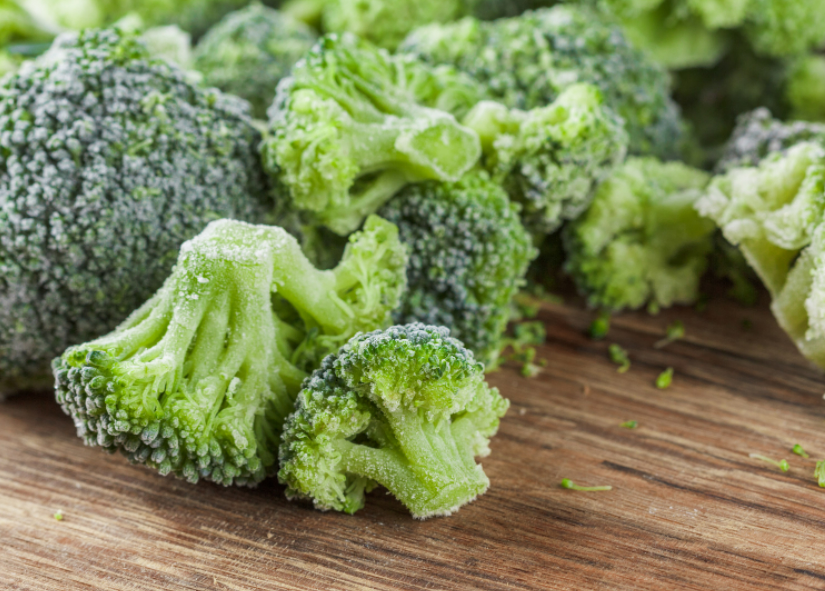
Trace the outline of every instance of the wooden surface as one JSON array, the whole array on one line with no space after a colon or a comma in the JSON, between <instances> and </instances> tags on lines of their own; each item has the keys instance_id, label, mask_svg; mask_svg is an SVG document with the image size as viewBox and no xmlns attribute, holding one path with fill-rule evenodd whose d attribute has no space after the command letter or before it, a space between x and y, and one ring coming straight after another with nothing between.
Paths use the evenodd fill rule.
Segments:
<instances>
[{"instance_id":1,"label":"wooden surface","mask_svg":"<svg viewBox=\"0 0 825 591\"><path fill-rule=\"evenodd\" d=\"M415 522L396 501L376 490L358 515L324 514L284 500L282 488L271 482L253 490L189 484L129 465L125 459L83 446L49 393L19 397L0 406L0 589L119 590L178 589L486 589L649 589L768 590L825 589L825 494L812 477L816 457L825 458L825 378L804 361L771 318L765 303L748 311L723 300L712 302L704 314L678 308L655 317L628 314L615 321L607 342L592 342L583 335L593 315L578 304L547 305L540 314L548 329L548 341L539 354L549 362L536 379L524 379L511 367L490 377L513 404L483 466L493 483L490 492L452 517ZM687 338L659 351L651 347L675 317L684 320ZM621 376L605 355L609 342L618 342L630 351L633 369ZM557 485L565 477L586 485L613 485L612 492L589 493L564 490ZM752 451L791 462L788 475L747 456ZM668 365L676 369L672 387L664 392L653 388L654 378ZM789 453L800 442L813 456L805 460ZM638 420L638 430L620 428L621 421Z\"/></svg>"}]
</instances>

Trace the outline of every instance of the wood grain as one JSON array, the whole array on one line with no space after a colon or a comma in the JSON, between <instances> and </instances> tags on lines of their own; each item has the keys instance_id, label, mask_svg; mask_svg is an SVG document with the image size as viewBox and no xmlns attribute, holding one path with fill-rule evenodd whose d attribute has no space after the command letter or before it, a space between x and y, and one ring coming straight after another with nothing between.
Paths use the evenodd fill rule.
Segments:
<instances>
[{"instance_id":1,"label":"wood grain","mask_svg":"<svg viewBox=\"0 0 825 591\"><path fill-rule=\"evenodd\" d=\"M489 493L451 517L415 522L396 501L376 490L366 509L354 516L324 513L285 500L281 486L271 482L252 490L185 484L83 446L48 392L17 397L0 406L0 588L13 590L288 589L350 590L361 589L573 589L786 590L825 589L825 494L812 477L816 458L825 458L824 375L808 365L773 321L766 304L746 310L724 300L713 300L705 313L678 308L654 317L636 313L618 318L606 342L593 342L584 335L593 315L576 302L544 306L539 317L547 326L548 340L538 356L548 361L537 378L523 379L514 368L506 368L490 378L513 403L484 465L493 485ZM676 317L685 322L687 337L659 351L651 347ZM611 341L628 349L633 365L629 373L620 376L605 353ZM612 484L612 492L588 493L560 489L558 483L564 476L584 485ZM791 461L787 475L747 456L751 451ZM673 386L662 392L652 385L660 370L675 367ZM807 460L789 453L800 442L813 456ZM631 418L640 424L634 431L618 426ZM61 509L63 521L52 518Z\"/></svg>"}]
</instances>

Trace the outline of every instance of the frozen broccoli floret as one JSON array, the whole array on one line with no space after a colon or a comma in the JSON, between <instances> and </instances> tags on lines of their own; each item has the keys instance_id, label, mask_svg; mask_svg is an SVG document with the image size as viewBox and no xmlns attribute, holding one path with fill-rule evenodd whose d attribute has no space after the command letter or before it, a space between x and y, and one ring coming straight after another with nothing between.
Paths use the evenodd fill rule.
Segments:
<instances>
[{"instance_id":1,"label":"frozen broccoli floret","mask_svg":"<svg viewBox=\"0 0 825 591\"><path fill-rule=\"evenodd\" d=\"M753 166L772 154L784 152L801 142L814 142L825 146L825 124L798 121L786 123L773 118L767 109L763 108L741 116L734 132L727 144L724 153L717 166L722 172L741 166Z\"/></svg>"},{"instance_id":2,"label":"frozen broccoli floret","mask_svg":"<svg viewBox=\"0 0 825 591\"><path fill-rule=\"evenodd\" d=\"M619 29L600 13L582 6L562 5L556 7L528 12L518 17L488 22L467 18L454 23L429 25L412 32L402 45L400 51L412 53L431 63L453 65L488 86L491 97L509 107L527 110L551 104L564 89L576 83L589 83L598 87L604 95L606 104L625 119L632 153L671 157L679 153L682 130L678 109L669 97L668 73L630 46Z\"/></svg>"},{"instance_id":3,"label":"frozen broccoli floret","mask_svg":"<svg viewBox=\"0 0 825 591\"><path fill-rule=\"evenodd\" d=\"M308 26L279 11L265 7L258 3L253 3L248 7L229 14L201 39L195 50L194 68L203 74L205 84L244 98L252 104L255 117L265 120L267 108L272 104L278 82L288 75L294 65L317 42L317 36Z\"/></svg>"},{"instance_id":4,"label":"frozen broccoli floret","mask_svg":"<svg viewBox=\"0 0 825 591\"><path fill-rule=\"evenodd\" d=\"M359 227L364 218L377 210L407 183L422 180L456 181L476 163L480 156L480 142L476 133L460 125L450 113L424 106L417 96L422 86L412 83L407 64L415 64L415 73L425 67L406 58L398 59L350 34L325 36L279 85L275 101L269 112L270 132L263 145L264 165L277 182L288 190L292 208L311 213L317 222L344 236Z\"/></svg>"},{"instance_id":5,"label":"frozen broccoli floret","mask_svg":"<svg viewBox=\"0 0 825 591\"><path fill-rule=\"evenodd\" d=\"M791 69L787 87L787 94L791 109L791 117L803 120L825 122L825 55L810 55L797 61Z\"/></svg>"},{"instance_id":6,"label":"frozen broccoli floret","mask_svg":"<svg viewBox=\"0 0 825 591\"><path fill-rule=\"evenodd\" d=\"M471 172L456 183L427 182L408 186L379 211L379 215L399 226L400 240L408 246L411 258L407 269L408 289L394 315L395 322L402 324L416 321L448 327L454 337L460 340L485 364L492 364L500 349L500 342L509 318L511 299L523 284L527 267L536 254L529 234L519 221L518 208L510 203L505 191L482 172Z\"/></svg>"},{"instance_id":7,"label":"frozen broccoli floret","mask_svg":"<svg viewBox=\"0 0 825 591\"><path fill-rule=\"evenodd\" d=\"M697 204L698 210L717 224L728 241L739 247L772 296L772 310L780 325L790 336L804 355L821 367L825 367L825 262L822 255L825 244L823 217L825 210L825 150L819 143L800 143L783 153L779 152L767 157L756 167L735 168L712 182L707 193Z\"/></svg>"},{"instance_id":8,"label":"frozen broccoli floret","mask_svg":"<svg viewBox=\"0 0 825 591\"><path fill-rule=\"evenodd\" d=\"M628 138L621 118L603 104L602 94L594 85L580 84L566 88L552 104L527 111L509 109L501 104L487 101L479 103L462 122L481 137L485 167L496 181L502 184L513 199L523 206L522 216L526 226L539 238L558 229L565 221L577 218L589 205L595 186L624 160L627 150Z\"/></svg>"},{"instance_id":9,"label":"frozen broccoli floret","mask_svg":"<svg viewBox=\"0 0 825 591\"><path fill-rule=\"evenodd\" d=\"M342 262L332 271L317 271L302 254L296 241L281 228L224 220L211 223L200 235L183 245L175 268L161 289L111 334L68 350L53 363L58 401L74 422L85 443L121 452L131 461L195 482L204 478L224 485L256 483L275 470L281 427L304 380L324 358L358 332L387 326L404 284L405 253L393 225L372 216L363 231L352 236Z\"/></svg>"},{"instance_id":10,"label":"frozen broccoli floret","mask_svg":"<svg viewBox=\"0 0 825 591\"><path fill-rule=\"evenodd\" d=\"M708 174L679 163L663 163L651 158L629 160L600 186L589 210L565 229L565 246L568 257L565 268L571 275L591 306L610 310L637 309L647 304L652 310L692 302L697 298L700 279L707 267L707 258L712 248L713 224L699 216L693 207L709 180Z\"/></svg>"},{"instance_id":11,"label":"frozen broccoli floret","mask_svg":"<svg viewBox=\"0 0 825 591\"><path fill-rule=\"evenodd\" d=\"M89 30L61 41L61 60L25 64L19 73L0 82L0 377L0 390L13 388L16 381L48 374L48 362L68 346L109 331L160 286L173 264L180 244L200 232L209 221L225 217L254 221L260 219L266 206L266 183L257 152L260 140L242 100L189 85L183 72L163 62L148 59L145 47L132 38L111 30Z\"/></svg>"},{"instance_id":12,"label":"frozen broccoli floret","mask_svg":"<svg viewBox=\"0 0 825 591\"><path fill-rule=\"evenodd\" d=\"M311 498L317 508L353 513L364 506L364 494L379 485L385 487L419 519L451 514L486 491L490 482L475 457L489 455L489 440L495 433L510 403L484 382L483 367L459 341L450 337L447 328L413 324L356 336L335 355L328 357L306 383L297 400L297 411L286 420L280 452L281 467L279 478L287 487L288 498Z\"/></svg>"}]
</instances>

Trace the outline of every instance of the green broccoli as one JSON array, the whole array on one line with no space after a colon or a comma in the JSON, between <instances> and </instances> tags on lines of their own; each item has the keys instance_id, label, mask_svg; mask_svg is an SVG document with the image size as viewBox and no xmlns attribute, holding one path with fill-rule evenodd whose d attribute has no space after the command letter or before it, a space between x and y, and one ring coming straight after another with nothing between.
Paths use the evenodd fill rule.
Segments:
<instances>
[{"instance_id":1,"label":"green broccoli","mask_svg":"<svg viewBox=\"0 0 825 591\"><path fill-rule=\"evenodd\" d=\"M708 174L679 163L663 163L651 158L629 160L599 187L590 209L580 218L567 227L564 234L567 259L564 269L571 275L591 306L614 311L639 308L647 304L653 310L679 303L691 303L697 298L700 279L707 267L707 259L712 247L713 224L699 216L693 207L709 180Z\"/></svg>"},{"instance_id":2,"label":"green broccoli","mask_svg":"<svg viewBox=\"0 0 825 591\"><path fill-rule=\"evenodd\" d=\"M482 172L471 172L456 183L427 182L408 186L379 211L380 216L398 225L400 238L409 247L410 259L407 271L408 289L394 315L395 321L400 324L416 321L448 327L454 337L462 341L484 364L492 364L501 348L500 342L509 317L511 299L523 284L527 267L536 254L529 235L520 222L517 207L511 204L505 191Z\"/></svg>"},{"instance_id":3,"label":"green broccoli","mask_svg":"<svg viewBox=\"0 0 825 591\"><path fill-rule=\"evenodd\" d=\"M490 481L473 458L489 454L489 440L495 433L510 403L484 382L483 367L446 328L412 324L356 336L336 354L325 359L319 369L306 381L297 401L297 410L285 422L280 453L281 467L279 478L287 487L288 498L311 498L318 509L353 513L364 506L364 494L379 485L388 489L418 519L451 514L486 491Z\"/></svg>"},{"instance_id":4,"label":"green broccoli","mask_svg":"<svg viewBox=\"0 0 825 591\"><path fill-rule=\"evenodd\" d=\"M738 247L772 295L772 310L780 325L790 336L804 355L819 366L825 367L825 267L821 252L825 251L825 226L822 222L825 211L825 149L819 143L800 143L784 152L777 152L763 159L757 167L734 168L712 182L705 196L696 203L699 212L716 222L727 240Z\"/></svg>"},{"instance_id":5,"label":"green broccoli","mask_svg":"<svg viewBox=\"0 0 825 591\"><path fill-rule=\"evenodd\" d=\"M332 271L317 271L300 251L297 241L280 228L227 220L212 222L200 235L182 246L176 267L160 291L109 335L69 349L53 363L57 399L87 444L122 452L129 460L194 482L204 478L224 485L256 483L274 471L281 428L305 377L354 334L387 325L404 285L405 254L394 225L371 216L363 231L352 236L342 262Z\"/></svg>"},{"instance_id":6,"label":"green broccoli","mask_svg":"<svg viewBox=\"0 0 825 591\"><path fill-rule=\"evenodd\" d=\"M407 59L397 59L350 34L332 35L323 38L279 85L276 98L270 111L270 133L263 145L264 166L277 182L288 188L291 207L311 214L317 222L344 236L358 228L366 216L374 212L410 181L424 180L456 181L476 163L480 156L480 142L476 133L458 124L450 113L423 106L416 96L422 87L412 83L406 65L414 62ZM419 82L417 75L424 66L417 64L414 80Z\"/></svg>"},{"instance_id":7,"label":"green broccoli","mask_svg":"<svg viewBox=\"0 0 825 591\"><path fill-rule=\"evenodd\" d=\"M464 125L476 131L481 139L485 166L495 180L503 185L514 200L522 205L525 225L539 238L556 230L566 221L577 218L589 205L595 186L623 161L627 150L628 138L621 118L604 106L601 92L594 85L578 84L566 88L552 104L525 112L517 109L510 109L498 103L485 101L478 104L463 121Z\"/></svg>"},{"instance_id":8,"label":"green broccoli","mask_svg":"<svg viewBox=\"0 0 825 591\"><path fill-rule=\"evenodd\" d=\"M68 346L109 331L161 285L174 262L179 244L199 233L208 222L224 217L254 221L262 218L268 202L265 178L256 150L261 138L249 119L247 105L239 99L195 87L186 81L185 73L164 62L149 60L144 45L113 30L91 30L59 38L61 59L26 64L19 73L0 82L0 377L0 392L48 375L48 362Z\"/></svg>"},{"instance_id":9,"label":"green broccoli","mask_svg":"<svg viewBox=\"0 0 825 591\"><path fill-rule=\"evenodd\" d=\"M582 6L561 5L551 8L528 12L518 17L487 22L469 18L450 24L433 24L413 31L400 47L400 51L414 54L431 63L453 65L488 86L492 99L500 101L508 107L528 110L553 103L564 89L576 83L592 83L602 91L607 105L624 118L630 138L630 151L634 154L652 154L664 157L676 156L681 148L682 127L677 107L669 97L669 81L667 73L630 46L618 28L606 16Z\"/></svg>"},{"instance_id":10,"label":"green broccoli","mask_svg":"<svg viewBox=\"0 0 825 591\"><path fill-rule=\"evenodd\" d=\"M794 118L803 120L825 122L825 55L810 55L796 61L791 69L787 89L787 94L791 109L791 114Z\"/></svg>"},{"instance_id":11,"label":"green broccoli","mask_svg":"<svg viewBox=\"0 0 825 591\"><path fill-rule=\"evenodd\" d=\"M312 29L289 16L255 2L243 9L229 14L200 40L195 50L194 68L202 73L204 83L244 98L252 104L254 117L265 120L267 108L272 104L278 82L288 75L294 65L318 40Z\"/></svg>"}]
</instances>

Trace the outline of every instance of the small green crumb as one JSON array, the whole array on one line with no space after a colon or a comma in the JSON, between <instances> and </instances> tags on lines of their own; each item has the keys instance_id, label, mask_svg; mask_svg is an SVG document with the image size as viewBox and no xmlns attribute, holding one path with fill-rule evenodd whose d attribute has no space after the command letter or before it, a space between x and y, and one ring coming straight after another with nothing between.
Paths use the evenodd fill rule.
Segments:
<instances>
[{"instance_id":1,"label":"small green crumb","mask_svg":"<svg viewBox=\"0 0 825 591\"><path fill-rule=\"evenodd\" d=\"M792 449L792 452L797 455L805 458L809 458L810 456L809 455L803 448L800 444L795 444Z\"/></svg>"},{"instance_id":2,"label":"small green crumb","mask_svg":"<svg viewBox=\"0 0 825 591\"><path fill-rule=\"evenodd\" d=\"M638 426L638 422L635 420L629 420L631 421L626 421L620 424L619 426L624 428L631 429L636 429Z\"/></svg>"},{"instance_id":3,"label":"small green crumb","mask_svg":"<svg viewBox=\"0 0 825 591\"><path fill-rule=\"evenodd\" d=\"M62 521L64 517L62 511L63 510L59 510L55 512L53 516L55 520L60 521Z\"/></svg>"},{"instance_id":4,"label":"small green crumb","mask_svg":"<svg viewBox=\"0 0 825 591\"><path fill-rule=\"evenodd\" d=\"M593 320L588 331L590 338L596 340L601 340L605 338L609 332L611 316L609 312L603 311Z\"/></svg>"},{"instance_id":5,"label":"small green crumb","mask_svg":"<svg viewBox=\"0 0 825 591\"><path fill-rule=\"evenodd\" d=\"M572 480L565 478L560 483L561 488L573 490L589 492L602 491L608 491L612 490L612 486L603 486L585 487L575 484Z\"/></svg>"},{"instance_id":6,"label":"small green crumb","mask_svg":"<svg viewBox=\"0 0 825 591\"><path fill-rule=\"evenodd\" d=\"M609 356L611 361L619 366L617 370L620 373L625 373L630 369L631 365L628 354L620 345L613 343L608 347Z\"/></svg>"},{"instance_id":7,"label":"small green crumb","mask_svg":"<svg viewBox=\"0 0 825 591\"><path fill-rule=\"evenodd\" d=\"M778 461L756 453L750 453L749 457L768 463L777 467L783 472L789 472L789 463L784 459Z\"/></svg>"},{"instance_id":8,"label":"small green crumb","mask_svg":"<svg viewBox=\"0 0 825 591\"><path fill-rule=\"evenodd\" d=\"M655 384L658 389L667 389L671 385L674 373L674 369L671 367L669 367L658 376L656 380Z\"/></svg>"},{"instance_id":9,"label":"small green crumb","mask_svg":"<svg viewBox=\"0 0 825 591\"><path fill-rule=\"evenodd\" d=\"M825 488L825 460L817 461L814 473L814 475L817 479L819 487Z\"/></svg>"},{"instance_id":10,"label":"small green crumb","mask_svg":"<svg viewBox=\"0 0 825 591\"><path fill-rule=\"evenodd\" d=\"M685 334L685 329L684 324L679 319L667 326L666 333L666 337L655 343L653 348L660 349L679 339L684 338Z\"/></svg>"}]
</instances>

